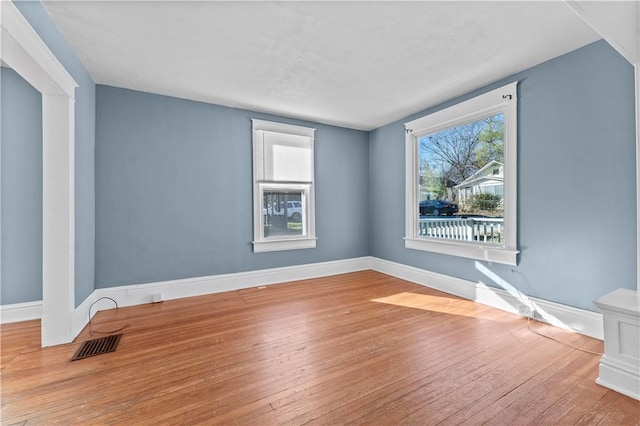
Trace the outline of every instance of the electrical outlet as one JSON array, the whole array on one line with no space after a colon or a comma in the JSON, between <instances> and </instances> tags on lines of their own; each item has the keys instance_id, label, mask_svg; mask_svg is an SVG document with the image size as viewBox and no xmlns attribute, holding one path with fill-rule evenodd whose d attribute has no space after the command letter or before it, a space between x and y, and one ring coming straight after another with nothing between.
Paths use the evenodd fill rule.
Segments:
<instances>
[{"instance_id":1,"label":"electrical outlet","mask_svg":"<svg viewBox=\"0 0 640 426\"><path fill-rule=\"evenodd\" d=\"M520 305L519 308L519 314L522 316L532 318L534 317L535 311L531 311L533 310L529 307L525 305Z\"/></svg>"},{"instance_id":2,"label":"electrical outlet","mask_svg":"<svg viewBox=\"0 0 640 426\"><path fill-rule=\"evenodd\" d=\"M544 319L540 312L525 305L520 305L518 311L520 315L526 317L539 321L544 321Z\"/></svg>"}]
</instances>

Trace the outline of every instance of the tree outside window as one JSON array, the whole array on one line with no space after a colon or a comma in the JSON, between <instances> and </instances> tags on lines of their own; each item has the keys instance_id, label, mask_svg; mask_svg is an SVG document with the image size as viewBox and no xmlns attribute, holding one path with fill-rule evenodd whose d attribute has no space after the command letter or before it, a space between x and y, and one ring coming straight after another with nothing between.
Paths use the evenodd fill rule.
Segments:
<instances>
[{"instance_id":1,"label":"tree outside window","mask_svg":"<svg viewBox=\"0 0 640 426\"><path fill-rule=\"evenodd\" d=\"M419 180L420 200L438 199L458 203L462 214L502 216L504 145L504 113L499 113L423 136L419 140Z\"/></svg>"}]
</instances>

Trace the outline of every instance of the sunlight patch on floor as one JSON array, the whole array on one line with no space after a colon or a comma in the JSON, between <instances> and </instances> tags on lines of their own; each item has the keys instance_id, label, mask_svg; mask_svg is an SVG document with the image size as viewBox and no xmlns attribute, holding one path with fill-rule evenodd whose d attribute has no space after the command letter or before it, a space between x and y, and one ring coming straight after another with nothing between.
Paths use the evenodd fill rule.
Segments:
<instances>
[{"instance_id":1,"label":"sunlight patch on floor","mask_svg":"<svg viewBox=\"0 0 640 426\"><path fill-rule=\"evenodd\" d=\"M393 295L370 300L374 302L382 303L411 308L454 315L458 315L470 317L482 317L482 313L487 310L486 306L480 305L472 301L450 297L437 296L406 292L401 292Z\"/></svg>"}]
</instances>

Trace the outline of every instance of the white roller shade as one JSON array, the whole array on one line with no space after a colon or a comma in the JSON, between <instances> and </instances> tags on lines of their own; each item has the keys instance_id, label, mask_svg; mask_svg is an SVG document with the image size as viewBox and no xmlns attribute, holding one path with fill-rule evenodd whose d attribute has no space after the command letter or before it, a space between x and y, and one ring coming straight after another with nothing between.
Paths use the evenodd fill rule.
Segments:
<instances>
[{"instance_id":1,"label":"white roller shade","mask_svg":"<svg viewBox=\"0 0 640 426\"><path fill-rule=\"evenodd\" d=\"M293 182L313 182L313 141L312 137L258 130L256 135L258 144L257 149L257 180L262 181Z\"/></svg>"}]
</instances>

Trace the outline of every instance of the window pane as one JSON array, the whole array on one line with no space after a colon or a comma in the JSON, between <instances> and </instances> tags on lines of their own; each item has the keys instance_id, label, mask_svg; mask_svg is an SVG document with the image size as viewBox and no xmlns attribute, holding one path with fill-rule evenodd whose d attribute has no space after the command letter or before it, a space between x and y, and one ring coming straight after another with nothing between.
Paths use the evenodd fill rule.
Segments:
<instances>
[{"instance_id":1,"label":"window pane","mask_svg":"<svg viewBox=\"0 0 640 426\"><path fill-rule=\"evenodd\" d=\"M303 195L302 191L287 192L265 191L263 194L263 203L264 237L285 236L300 236L304 234L303 223L303 204L302 199Z\"/></svg>"},{"instance_id":2,"label":"window pane","mask_svg":"<svg viewBox=\"0 0 640 426\"><path fill-rule=\"evenodd\" d=\"M424 237L483 242L491 244L504 245L503 190L504 182L504 140L503 133L504 115L500 113L419 137L418 141L419 157L419 173L418 177L419 197L419 235Z\"/></svg>"}]
</instances>

